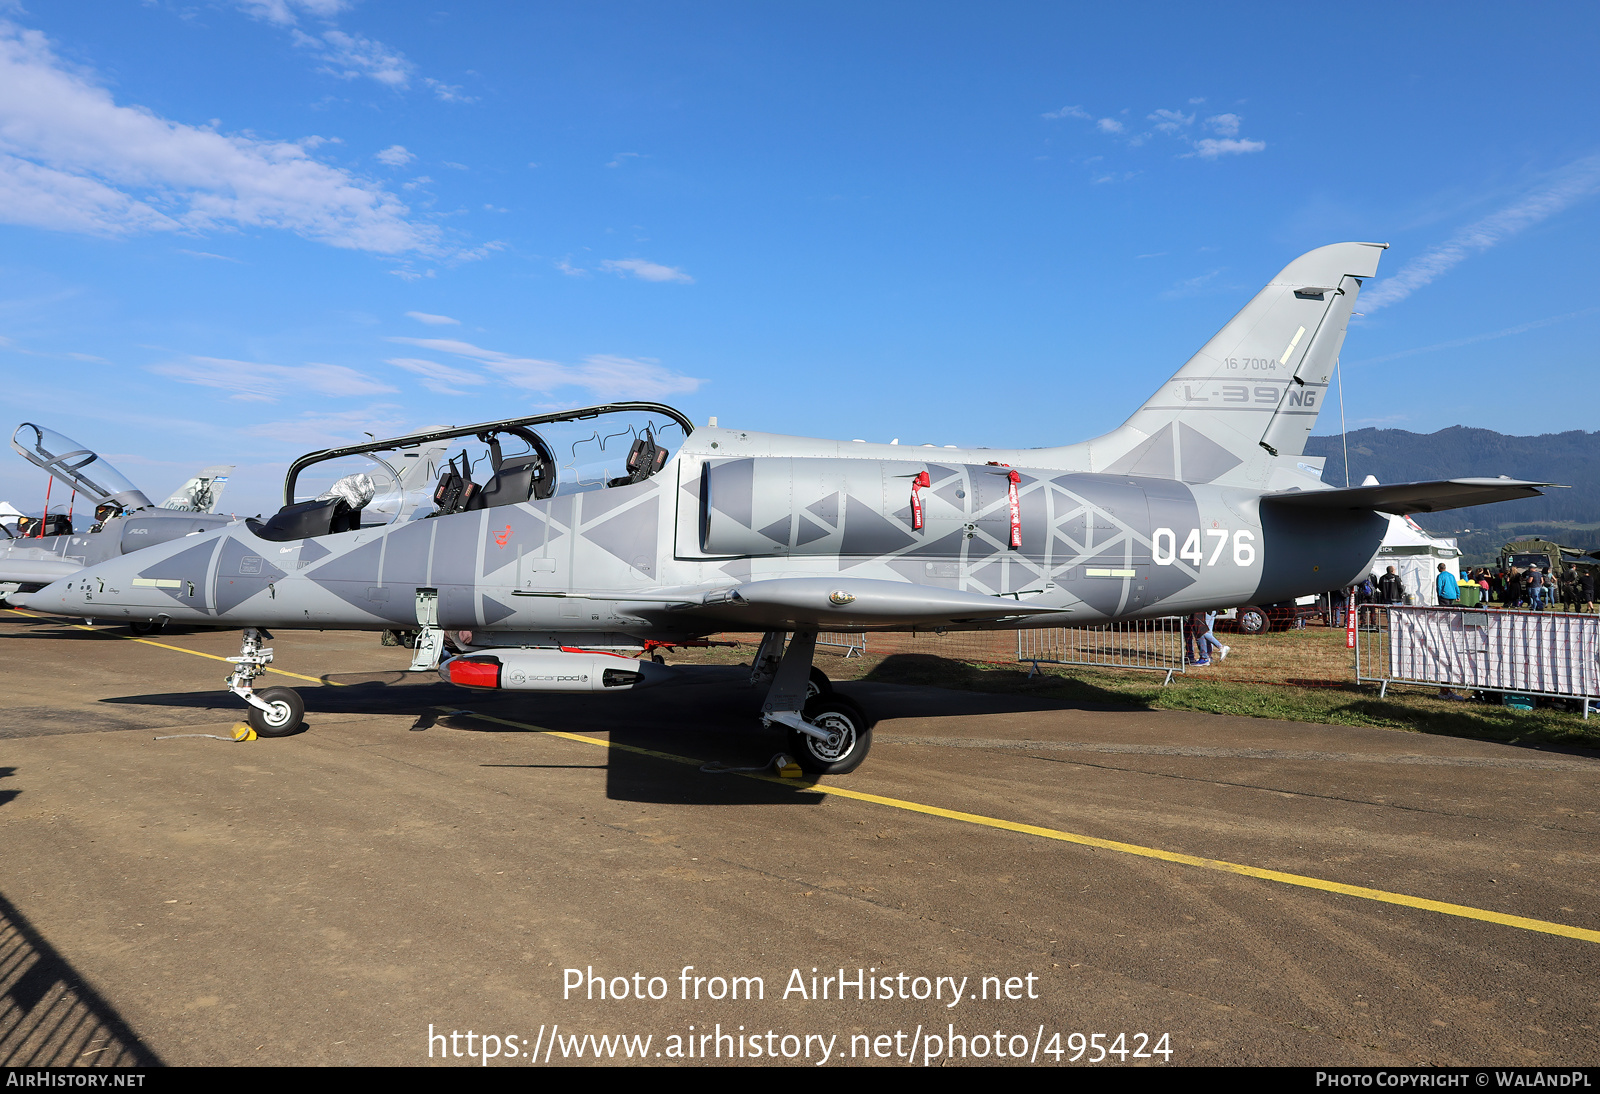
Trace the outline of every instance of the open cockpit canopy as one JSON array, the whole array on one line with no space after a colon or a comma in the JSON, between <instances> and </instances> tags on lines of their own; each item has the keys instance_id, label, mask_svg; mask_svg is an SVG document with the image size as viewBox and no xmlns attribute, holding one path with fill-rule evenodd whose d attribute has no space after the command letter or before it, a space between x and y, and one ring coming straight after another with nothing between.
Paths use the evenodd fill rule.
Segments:
<instances>
[{"instance_id":1,"label":"open cockpit canopy","mask_svg":"<svg viewBox=\"0 0 1600 1094\"><path fill-rule=\"evenodd\" d=\"M444 427L307 454L290 464L285 481L285 507L266 523L252 526L263 538L288 540L518 503L639 482L658 472L694 427L682 413L661 404L640 402L611 404L460 427Z\"/></svg>"},{"instance_id":2,"label":"open cockpit canopy","mask_svg":"<svg viewBox=\"0 0 1600 1094\"><path fill-rule=\"evenodd\" d=\"M109 503L125 510L132 510L150 507L153 503L125 477L95 452L59 433L25 421L14 432L10 445L22 456L73 490L100 505Z\"/></svg>"}]
</instances>

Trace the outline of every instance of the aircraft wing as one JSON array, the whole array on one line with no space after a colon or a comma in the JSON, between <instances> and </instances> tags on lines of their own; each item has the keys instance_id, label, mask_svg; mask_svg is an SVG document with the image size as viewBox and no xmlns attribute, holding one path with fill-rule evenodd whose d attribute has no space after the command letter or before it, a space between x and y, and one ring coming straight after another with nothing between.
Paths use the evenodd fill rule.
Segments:
<instances>
[{"instance_id":1,"label":"aircraft wing","mask_svg":"<svg viewBox=\"0 0 1600 1094\"><path fill-rule=\"evenodd\" d=\"M662 605L665 610L715 622L736 629L791 629L810 625L829 630L899 626L935 626L1028 617L1061 609L1031 606L1018 600L913 583L836 576L830 577L764 579L716 588L673 591L582 593L530 593L519 591L514 595L566 597Z\"/></svg>"},{"instance_id":2,"label":"aircraft wing","mask_svg":"<svg viewBox=\"0 0 1600 1094\"><path fill-rule=\"evenodd\" d=\"M1339 510L1373 510L1398 515L1420 512L1433 512L1509 500L1539 496L1556 484L1501 478L1472 478L1364 486L1331 490L1291 491L1262 495L1262 502L1305 508Z\"/></svg>"},{"instance_id":3,"label":"aircraft wing","mask_svg":"<svg viewBox=\"0 0 1600 1094\"><path fill-rule=\"evenodd\" d=\"M713 619L730 626L769 629L815 626L825 629L916 625L927 626L1025 617L1057 609L1030 606L1018 600L913 583L838 577L779 578L747 582L705 594L699 604L685 605L683 610L698 617Z\"/></svg>"}]
</instances>

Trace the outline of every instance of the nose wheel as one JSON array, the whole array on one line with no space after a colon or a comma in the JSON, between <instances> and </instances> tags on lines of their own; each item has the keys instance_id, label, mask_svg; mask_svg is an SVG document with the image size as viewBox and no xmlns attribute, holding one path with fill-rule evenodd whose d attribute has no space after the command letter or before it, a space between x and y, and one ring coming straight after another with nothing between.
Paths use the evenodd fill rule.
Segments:
<instances>
[{"instance_id":1,"label":"nose wheel","mask_svg":"<svg viewBox=\"0 0 1600 1094\"><path fill-rule=\"evenodd\" d=\"M254 696L263 703L265 707L250 706L247 712L247 721L260 737L283 737L293 733L301 726L305 707L302 699L296 690L286 687L275 687L253 692Z\"/></svg>"}]
</instances>

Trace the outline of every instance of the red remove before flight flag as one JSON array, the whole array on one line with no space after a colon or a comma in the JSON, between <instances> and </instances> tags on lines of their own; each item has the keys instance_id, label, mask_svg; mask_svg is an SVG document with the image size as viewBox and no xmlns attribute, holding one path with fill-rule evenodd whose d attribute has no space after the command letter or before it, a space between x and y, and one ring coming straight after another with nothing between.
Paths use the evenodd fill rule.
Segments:
<instances>
[{"instance_id":1,"label":"red remove before flight flag","mask_svg":"<svg viewBox=\"0 0 1600 1094\"><path fill-rule=\"evenodd\" d=\"M1357 620L1358 616L1356 604L1355 590L1352 586L1347 592L1347 598L1346 623L1347 627L1346 644L1348 649L1355 649L1357 639Z\"/></svg>"},{"instance_id":2,"label":"red remove before flight flag","mask_svg":"<svg viewBox=\"0 0 1600 1094\"><path fill-rule=\"evenodd\" d=\"M922 530L924 526L923 508L919 491L931 485L930 477L927 471L923 471L913 478L911 486L912 526L914 530Z\"/></svg>"},{"instance_id":3,"label":"red remove before flight flag","mask_svg":"<svg viewBox=\"0 0 1600 1094\"><path fill-rule=\"evenodd\" d=\"M1020 511L1017 490L1021 477L1017 470L1011 470L1008 474L1008 498L1010 518L1010 547L1018 550L1021 546L1021 532Z\"/></svg>"}]
</instances>

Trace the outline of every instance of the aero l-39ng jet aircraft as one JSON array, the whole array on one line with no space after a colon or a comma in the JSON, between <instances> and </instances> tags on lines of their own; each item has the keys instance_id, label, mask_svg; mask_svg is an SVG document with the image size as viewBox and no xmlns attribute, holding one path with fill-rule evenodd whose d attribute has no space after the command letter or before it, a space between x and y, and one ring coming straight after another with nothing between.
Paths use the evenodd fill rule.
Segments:
<instances>
[{"instance_id":1,"label":"aero l-39ng jet aircraft","mask_svg":"<svg viewBox=\"0 0 1600 1094\"><path fill-rule=\"evenodd\" d=\"M298 728L304 707L292 688L253 689L272 651L261 648L259 628L419 628L415 667L467 688L592 692L651 686L681 672L635 656L649 641L684 642L725 630L766 631L751 677L769 684L762 722L784 727L801 766L816 775L854 770L871 744L868 719L811 667L817 631L977 629L1079 625L1291 598L1348 584L1366 573L1388 526L1382 514L1430 511L1536 495L1543 484L1500 479L1467 479L1332 489L1302 454L1326 395L1361 283L1374 275L1384 244L1340 243L1314 250L1292 261L1117 430L1073 446L1022 450L918 448L801 438L691 424L670 407L635 402L426 433L303 457L289 468L284 509L266 522L245 521L102 563L25 597L27 607L70 616L242 625L246 636L229 689L245 700L258 733L281 736ZM364 524L359 490L342 499L297 502L297 476L313 464L472 436L488 446L486 482L474 484L466 455L440 477L432 511L380 526ZM631 440L626 462L596 473L591 457L608 433ZM576 425L593 433L559 453L549 438ZM613 430L602 422L632 415L647 422ZM661 441L679 429L683 437L670 454ZM446 638L457 652L439 663Z\"/></svg>"}]
</instances>

